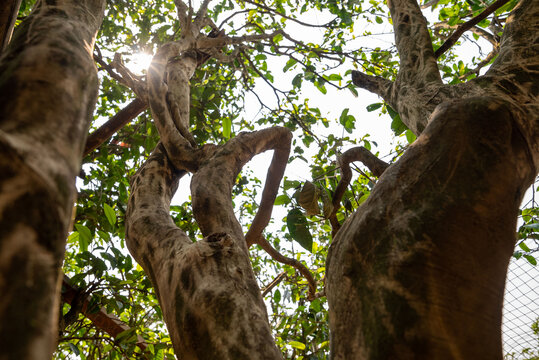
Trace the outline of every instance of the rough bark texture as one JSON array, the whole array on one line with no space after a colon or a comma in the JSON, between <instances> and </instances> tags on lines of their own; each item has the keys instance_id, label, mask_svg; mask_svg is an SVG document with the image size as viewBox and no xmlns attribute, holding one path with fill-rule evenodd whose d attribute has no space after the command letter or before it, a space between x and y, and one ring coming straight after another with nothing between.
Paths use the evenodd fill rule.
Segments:
<instances>
[{"instance_id":1,"label":"rough bark texture","mask_svg":"<svg viewBox=\"0 0 539 360\"><path fill-rule=\"evenodd\" d=\"M241 226L235 217L232 199L232 188L241 169L253 156L270 149L276 150L269 170L260 211L255 217L250 237L259 238L271 216L271 211L290 151L291 132L284 128L275 128L249 133L242 133L221 146L209 144L199 147L189 131L190 79L200 59L207 59L207 53L219 53L224 36L215 38L198 34L205 23L206 0L192 22L187 15L187 6L181 1L176 1L182 33L181 40L163 45L153 58L147 77L150 108L162 141L148 160L131 181L131 195L126 216L126 239L130 252L148 274L156 290L177 357L183 359L282 359L271 333L265 306L251 267L246 239ZM194 173L191 183L193 213L205 239L194 242L172 222L169 213L170 200L178 185L178 180L187 171ZM205 40L217 40L215 46Z\"/></svg>"},{"instance_id":2,"label":"rough bark texture","mask_svg":"<svg viewBox=\"0 0 539 360\"><path fill-rule=\"evenodd\" d=\"M158 296L177 357L181 359L281 359L280 354L274 343L268 323L266 310L249 261L246 243L241 227L234 216L231 198L231 190L238 173L243 165L255 155L273 146L275 139L281 139L283 133L291 141L287 130L280 128L240 135L223 147L204 146L197 173L192 178L193 208L205 239L194 243L172 221L169 212L170 200L184 171L176 170L166 156L164 146L160 144L149 159L132 180L130 198L127 216L126 235L128 247L135 258L143 267L157 290Z\"/></svg>"},{"instance_id":3,"label":"rough bark texture","mask_svg":"<svg viewBox=\"0 0 539 360\"><path fill-rule=\"evenodd\" d=\"M17 29L7 50L0 60L0 292L0 359L49 359L55 346L57 331L60 272L68 227L76 194L75 177L78 172L85 138L97 96L97 76L90 52L104 12L105 0L65 1L50 3L38 2L36 9Z\"/></svg>"},{"instance_id":4,"label":"rough bark texture","mask_svg":"<svg viewBox=\"0 0 539 360\"><path fill-rule=\"evenodd\" d=\"M383 80L356 73L354 83L384 96L413 130L421 135L400 160L385 171L367 201L342 226L330 248L326 289L330 309L331 351L334 359L502 359L501 317L506 269L515 245L516 216L523 195L538 171L539 87L539 2L532 0L523 0L513 12L505 28L499 56L486 74L465 84L454 86L442 85L436 77L430 40L424 36L424 21L414 0L394 0L389 3L395 27L397 47L401 56L401 68L396 82L384 87Z\"/></svg>"}]
</instances>

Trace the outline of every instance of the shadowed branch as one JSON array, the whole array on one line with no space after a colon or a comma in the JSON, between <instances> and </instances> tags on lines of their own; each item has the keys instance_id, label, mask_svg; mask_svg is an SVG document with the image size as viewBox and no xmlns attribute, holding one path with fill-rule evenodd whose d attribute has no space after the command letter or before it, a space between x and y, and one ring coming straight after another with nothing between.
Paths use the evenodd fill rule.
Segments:
<instances>
[{"instance_id":1,"label":"shadowed branch","mask_svg":"<svg viewBox=\"0 0 539 360\"><path fill-rule=\"evenodd\" d=\"M333 210L329 217L332 228L332 236L334 237L340 228L340 224L337 219L336 214L341 205L341 201L346 189L350 183L352 176L352 172L350 168L350 162L361 161L375 176L380 177L389 165L377 157L364 147L356 147L348 150L338 157L338 161L341 171L341 178L338 184L332 199L333 206Z\"/></svg>"}]
</instances>

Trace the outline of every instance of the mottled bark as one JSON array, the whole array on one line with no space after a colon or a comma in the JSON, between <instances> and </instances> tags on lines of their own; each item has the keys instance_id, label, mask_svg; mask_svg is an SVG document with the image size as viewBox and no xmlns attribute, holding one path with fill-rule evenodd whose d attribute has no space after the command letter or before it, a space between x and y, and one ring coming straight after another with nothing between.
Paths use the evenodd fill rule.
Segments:
<instances>
[{"instance_id":1,"label":"mottled bark","mask_svg":"<svg viewBox=\"0 0 539 360\"><path fill-rule=\"evenodd\" d=\"M501 316L506 268L515 244L516 215L524 192L536 173L526 142L519 128L514 109L507 103L494 98L482 97L463 100L440 106L425 131L399 161L385 171L368 199L356 213L345 222L332 244L328 260L327 295L330 307L330 326L332 333L332 354L335 359L501 359Z\"/></svg>"},{"instance_id":2,"label":"mottled bark","mask_svg":"<svg viewBox=\"0 0 539 360\"><path fill-rule=\"evenodd\" d=\"M57 331L60 272L69 222L76 194L75 177L79 170L83 147L97 95L97 76L91 53L92 46L104 12L105 0L70 1L64 0L51 5L40 1L33 12L17 29L7 50L0 59L0 295L0 359L49 359L55 346Z\"/></svg>"},{"instance_id":3,"label":"mottled bark","mask_svg":"<svg viewBox=\"0 0 539 360\"><path fill-rule=\"evenodd\" d=\"M536 175L539 167L538 130L539 61L538 34L539 2L532 0L523 0L512 13L505 29L499 56L486 74L467 83L455 86L439 86L423 109L414 113L405 111L409 124L427 124L426 128L406 153L383 173L367 201L343 225L330 248L326 290L330 310L331 348L333 359L502 359L501 320L506 269L514 248L517 213L523 194ZM396 107L400 110L421 105L420 97ZM411 99L397 91L393 100L399 103ZM401 30L408 34L405 27L395 25L397 41ZM399 46L399 51L410 51L410 45ZM393 1L393 7L410 4ZM398 74L407 72L410 68L402 67ZM403 12L392 8L392 15ZM401 77L392 85L397 87Z\"/></svg>"},{"instance_id":4,"label":"mottled bark","mask_svg":"<svg viewBox=\"0 0 539 360\"><path fill-rule=\"evenodd\" d=\"M128 247L137 261L142 265L155 287L176 354L180 359L280 359L281 355L274 343L268 322L266 310L250 264L246 243L241 227L234 215L231 197L231 190L237 176L243 165L258 153L277 146L276 142L286 136L290 143L290 133L281 127L257 132L240 134L222 147L206 146L202 148L204 156L199 159L191 184L193 201L193 212L205 238L194 243L173 222L169 214L169 204L183 171L176 170L166 156L164 146L160 144L149 159L132 180L131 193L127 214L126 235Z\"/></svg>"}]
</instances>

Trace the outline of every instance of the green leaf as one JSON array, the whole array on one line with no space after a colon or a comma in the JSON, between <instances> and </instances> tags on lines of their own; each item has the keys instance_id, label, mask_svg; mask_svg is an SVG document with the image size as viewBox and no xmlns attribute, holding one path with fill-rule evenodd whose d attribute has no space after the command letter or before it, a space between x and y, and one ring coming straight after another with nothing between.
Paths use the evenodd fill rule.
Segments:
<instances>
[{"instance_id":1,"label":"green leaf","mask_svg":"<svg viewBox=\"0 0 539 360\"><path fill-rule=\"evenodd\" d=\"M281 293L279 289L276 289L273 295L273 299L275 303L279 303L281 299Z\"/></svg>"},{"instance_id":2,"label":"green leaf","mask_svg":"<svg viewBox=\"0 0 539 360\"><path fill-rule=\"evenodd\" d=\"M327 92L327 90L324 85L317 82L314 83L314 84L319 91L324 94L328 93Z\"/></svg>"},{"instance_id":3,"label":"green leaf","mask_svg":"<svg viewBox=\"0 0 539 360\"><path fill-rule=\"evenodd\" d=\"M405 131L405 135L407 140L409 144L413 143L416 139L416 137L414 133L410 130L409 129Z\"/></svg>"},{"instance_id":4,"label":"green leaf","mask_svg":"<svg viewBox=\"0 0 539 360\"><path fill-rule=\"evenodd\" d=\"M375 103L368 105L366 108L368 112L371 112L377 109L378 109L383 106L383 103Z\"/></svg>"},{"instance_id":5,"label":"green leaf","mask_svg":"<svg viewBox=\"0 0 539 360\"><path fill-rule=\"evenodd\" d=\"M526 243L522 241L518 244L521 249L526 252L530 252L531 251L529 247L525 244Z\"/></svg>"},{"instance_id":6,"label":"green leaf","mask_svg":"<svg viewBox=\"0 0 539 360\"><path fill-rule=\"evenodd\" d=\"M284 190L287 190L293 188L298 188L302 185L301 184L299 181L295 180L289 180L285 179L284 182L283 186Z\"/></svg>"},{"instance_id":7,"label":"green leaf","mask_svg":"<svg viewBox=\"0 0 539 360\"><path fill-rule=\"evenodd\" d=\"M134 342L137 340L136 332L136 328L131 328L129 329L119 333L116 337L116 341L120 343L125 343L123 344Z\"/></svg>"},{"instance_id":8,"label":"green leaf","mask_svg":"<svg viewBox=\"0 0 539 360\"><path fill-rule=\"evenodd\" d=\"M533 256L524 254L523 257L531 264L535 266L537 265L537 261L536 260Z\"/></svg>"},{"instance_id":9,"label":"green leaf","mask_svg":"<svg viewBox=\"0 0 539 360\"><path fill-rule=\"evenodd\" d=\"M226 139L229 139L231 134L231 122L230 118L226 117L222 119L223 135Z\"/></svg>"},{"instance_id":10,"label":"green leaf","mask_svg":"<svg viewBox=\"0 0 539 360\"><path fill-rule=\"evenodd\" d=\"M393 119L391 124L391 128L395 134L397 136L403 133L407 128L405 124L402 121L399 115L397 114Z\"/></svg>"},{"instance_id":11,"label":"green leaf","mask_svg":"<svg viewBox=\"0 0 539 360\"><path fill-rule=\"evenodd\" d=\"M296 341L291 341L288 343L291 347L296 348L300 350L305 350L306 346L306 345L300 342Z\"/></svg>"},{"instance_id":12,"label":"green leaf","mask_svg":"<svg viewBox=\"0 0 539 360\"><path fill-rule=\"evenodd\" d=\"M273 37L273 42L277 43L276 44L280 42L283 38L283 35L282 34L278 34Z\"/></svg>"},{"instance_id":13,"label":"green leaf","mask_svg":"<svg viewBox=\"0 0 539 360\"><path fill-rule=\"evenodd\" d=\"M285 65L284 69L283 67L283 72L285 72L289 70L292 66L294 66L297 62L295 59L291 58L290 58Z\"/></svg>"},{"instance_id":14,"label":"green leaf","mask_svg":"<svg viewBox=\"0 0 539 360\"><path fill-rule=\"evenodd\" d=\"M290 199L287 194L282 194L284 195L277 196L276 201L275 199L274 205L284 205L290 203Z\"/></svg>"},{"instance_id":15,"label":"green leaf","mask_svg":"<svg viewBox=\"0 0 539 360\"><path fill-rule=\"evenodd\" d=\"M375 20L378 24L382 24L383 23L383 19L381 17L377 16L376 15Z\"/></svg>"},{"instance_id":16,"label":"green leaf","mask_svg":"<svg viewBox=\"0 0 539 360\"><path fill-rule=\"evenodd\" d=\"M111 225L115 225L115 224L117 220L116 214L113 208L107 204L105 203L103 207L104 209L105 215L108 221Z\"/></svg>"},{"instance_id":17,"label":"green leaf","mask_svg":"<svg viewBox=\"0 0 539 360\"><path fill-rule=\"evenodd\" d=\"M527 224L523 225L524 228L535 229L539 229L539 223L530 223L532 224Z\"/></svg>"},{"instance_id":18,"label":"green leaf","mask_svg":"<svg viewBox=\"0 0 539 360\"><path fill-rule=\"evenodd\" d=\"M82 251L87 251L92 239L92 235L90 229L87 227L83 225L79 224L75 224L75 228L76 228L79 234L79 245Z\"/></svg>"},{"instance_id":19,"label":"green leaf","mask_svg":"<svg viewBox=\"0 0 539 360\"><path fill-rule=\"evenodd\" d=\"M297 74L292 81L292 85L295 87L300 88L303 80L303 75L301 74Z\"/></svg>"},{"instance_id":20,"label":"green leaf","mask_svg":"<svg viewBox=\"0 0 539 360\"><path fill-rule=\"evenodd\" d=\"M301 211L297 208L290 211L287 216L287 227L292 238L299 244L304 248L310 252L312 252L312 244L313 240L309 230L307 220Z\"/></svg>"}]
</instances>

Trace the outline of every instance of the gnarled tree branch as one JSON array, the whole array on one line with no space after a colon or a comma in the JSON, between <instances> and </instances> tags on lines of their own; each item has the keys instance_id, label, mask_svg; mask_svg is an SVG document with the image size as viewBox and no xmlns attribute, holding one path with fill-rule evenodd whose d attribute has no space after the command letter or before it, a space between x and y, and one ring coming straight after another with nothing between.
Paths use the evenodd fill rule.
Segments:
<instances>
[{"instance_id":1,"label":"gnarled tree branch","mask_svg":"<svg viewBox=\"0 0 539 360\"><path fill-rule=\"evenodd\" d=\"M275 200L279 189L279 185L285 171L290 151L292 135L289 131L279 130L279 136L272 144L274 152L270 166L269 166L259 208L248 231L245 236L248 247L259 240L263 231L271 219L271 215Z\"/></svg>"},{"instance_id":2,"label":"gnarled tree branch","mask_svg":"<svg viewBox=\"0 0 539 360\"><path fill-rule=\"evenodd\" d=\"M375 176L380 177L389 165L377 157L368 150L362 146L360 147L355 147L346 151L337 158L341 171L341 178L334 193L332 201L333 206L333 210L329 217L332 228L332 235L334 238L340 228L340 224L337 219L336 214L340 206L341 201L346 189L350 183L352 176L352 172L349 165L351 162L358 161L362 162Z\"/></svg>"}]
</instances>

